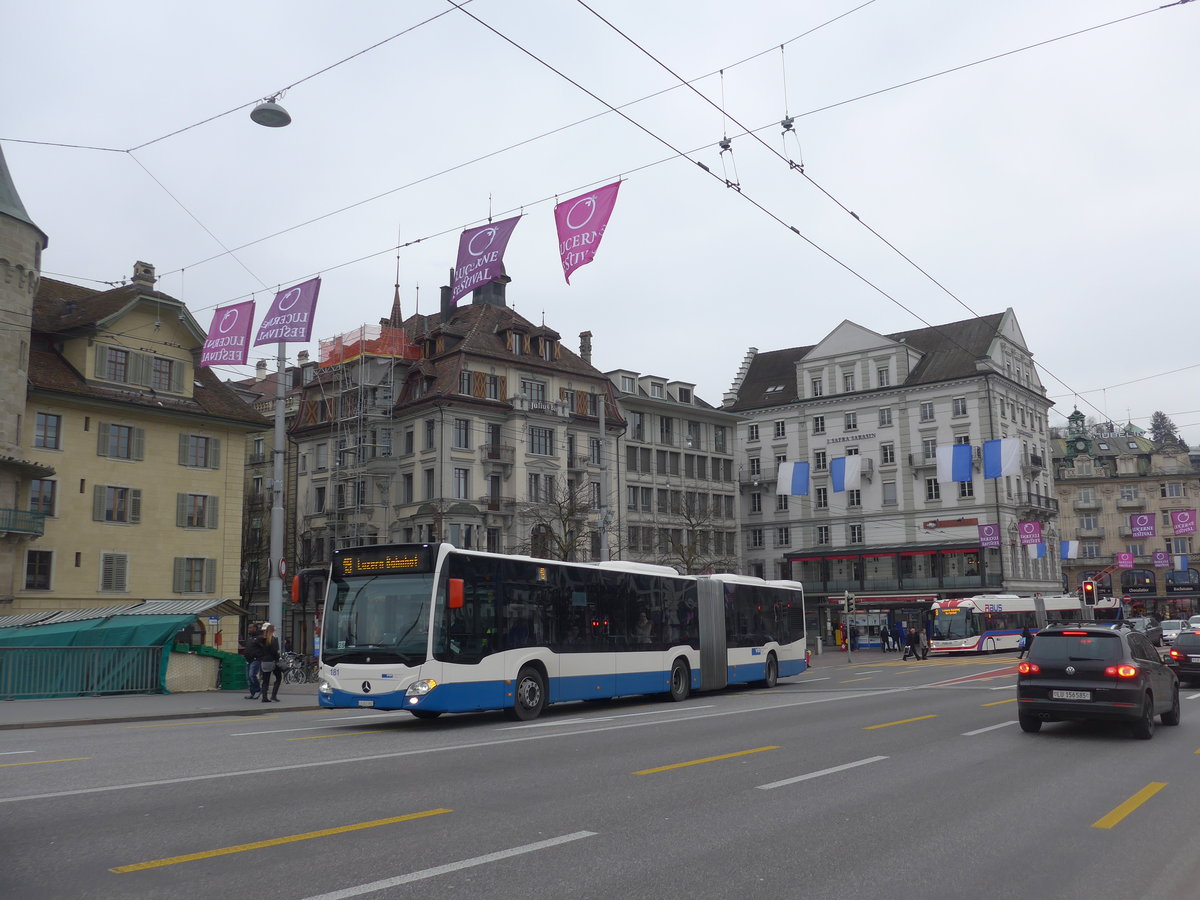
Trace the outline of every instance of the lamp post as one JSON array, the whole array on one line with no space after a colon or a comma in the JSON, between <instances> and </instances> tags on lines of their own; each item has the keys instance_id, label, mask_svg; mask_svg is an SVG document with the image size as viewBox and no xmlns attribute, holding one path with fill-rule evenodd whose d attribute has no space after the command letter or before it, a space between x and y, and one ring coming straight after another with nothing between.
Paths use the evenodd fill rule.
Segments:
<instances>
[{"instance_id":1,"label":"lamp post","mask_svg":"<svg viewBox=\"0 0 1200 900\"><path fill-rule=\"evenodd\" d=\"M282 606L283 578L286 573L284 538L285 404L286 361L285 356L285 343L279 342L277 352L277 386L274 413L274 430L270 548L271 568L268 597L268 621L276 625L277 633L282 637Z\"/></svg>"}]
</instances>

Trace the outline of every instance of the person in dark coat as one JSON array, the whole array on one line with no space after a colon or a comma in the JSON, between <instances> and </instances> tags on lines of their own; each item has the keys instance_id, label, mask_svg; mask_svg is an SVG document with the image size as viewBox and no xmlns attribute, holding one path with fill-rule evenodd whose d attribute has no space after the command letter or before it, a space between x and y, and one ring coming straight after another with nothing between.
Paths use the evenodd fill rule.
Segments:
<instances>
[{"instance_id":1,"label":"person in dark coat","mask_svg":"<svg viewBox=\"0 0 1200 900\"><path fill-rule=\"evenodd\" d=\"M258 624L251 624L248 628L243 654L247 665L247 684L249 692L246 699L257 699L260 691L260 663L257 655L260 638Z\"/></svg>"},{"instance_id":2,"label":"person in dark coat","mask_svg":"<svg viewBox=\"0 0 1200 900\"><path fill-rule=\"evenodd\" d=\"M277 697L282 678L282 671L279 665L280 655L280 645L278 640L275 636L275 626L268 622L263 625L263 633L258 645L258 659L262 670L261 697L262 702L280 702ZM270 697L268 693L272 673L274 677L274 685Z\"/></svg>"},{"instance_id":3,"label":"person in dark coat","mask_svg":"<svg viewBox=\"0 0 1200 900\"><path fill-rule=\"evenodd\" d=\"M914 660L920 660L920 640L916 628L910 628L908 632L906 644L903 659L906 660L911 656Z\"/></svg>"},{"instance_id":4,"label":"person in dark coat","mask_svg":"<svg viewBox=\"0 0 1200 900\"><path fill-rule=\"evenodd\" d=\"M1023 627L1019 640L1019 648L1018 659L1023 658L1028 651L1032 637L1032 635L1027 625Z\"/></svg>"}]
</instances>

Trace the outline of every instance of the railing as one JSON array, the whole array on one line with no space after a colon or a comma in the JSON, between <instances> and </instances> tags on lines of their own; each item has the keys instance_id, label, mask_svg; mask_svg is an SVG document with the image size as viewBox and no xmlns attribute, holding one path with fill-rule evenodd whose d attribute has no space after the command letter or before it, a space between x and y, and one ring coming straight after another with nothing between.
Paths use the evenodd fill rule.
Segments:
<instances>
[{"instance_id":1,"label":"railing","mask_svg":"<svg viewBox=\"0 0 1200 900\"><path fill-rule=\"evenodd\" d=\"M1039 455L1030 453L1027 458L1027 465L1032 468L1041 469L1045 469L1043 458Z\"/></svg>"},{"instance_id":2,"label":"railing","mask_svg":"<svg viewBox=\"0 0 1200 900\"><path fill-rule=\"evenodd\" d=\"M1077 511L1093 511L1100 510L1102 506L1101 501L1097 499L1075 499L1072 505L1073 509Z\"/></svg>"},{"instance_id":3,"label":"railing","mask_svg":"<svg viewBox=\"0 0 1200 900\"><path fill-rule=\"evenodd\" d=\"M492 496L488 495L480 498L478 502L488 511L505 511L512 510L515 505L515 498L510 497Z\"/></svg>"},{"instance_id":4,"label":"railing","mask_svg":"<svg viewBox=\"0 0 1200 900\"><path fill-rule=\"evenodd\" d=\"M1117 509L1133 510L1144 509L1147 504L1147 499L1139 496L1134 498L1117 498L1116 505Z\"/></svg>"},{"instance_id":5,"label":"railing","mask_svg":"<svg viewBox=\"0 0 1200 900\"><path fill-rule=\"evenodd\" d=\"M587 469L589 467L598 467L600 463L587 454L570 454L568 457L568 469L579 470Z\"/></svg>"},{"instance_id":6,"label":"railing","mask_svg":"<svg viewBox=\"0 0 1200 900\"><path fill-rule=\"evenodd\" d=\"M515 446L492 444L485 444L480 446L481 457L482 461L512 465L515 458Z\"/></svg>"},{"instance_id":7,"label":"railing","mask_svg":"<svg viewBox=\"0 0 1200 900\"><path fill-rule=\"evenodd\" d=\"M130 647L0 647L0 697L5 700L128 693L157 693L163 690L162 676L164 647L159 646Z\"/></svg>"},{"instance_id":8,"label":"railing","mask_svg":"<svg viewBox=\"0 0 1200 900\"><path fill-rule=\"evenodd\" d=\"M777 475L777 469L773 467L761 469L758 473L752 473L748 471L739 471L738 480L740 484L749 484L775 482Z\"/></svg>"},{"instance_id":9,"label":"railing","mask_svg":"<svg viewBox=\"0 0 1200 900\"><path fill-rule=\"evenodd\" d=\"M28 534L40 536L44 534L44 526L45 514L26 510L12 509L0 509L0 532Z\"/></svg>"},{"instance_id":10,"label":"railing","mask_svg":"<svg viewBox=\"0 0 1200 900\"><path fill-rule=\"evenodd\" d=\"M1059 507L1059 501L1051 496L1034 493L1018 492L1016 495L1016 504L1022 506L1039 509L1049 510L1058 512Z\"/></svg>"},{"instance_id":11,"label":"railing","mask_svg":"<svg viewBox=\"0 0 1200 900\"><path fill-rule=\"evenodd\" d=\"M914 453L908 454L910 467L915 468L936 468L937 464L937 460L936 456L927 457L922 454Z\"/></svg>"}]
</instances>

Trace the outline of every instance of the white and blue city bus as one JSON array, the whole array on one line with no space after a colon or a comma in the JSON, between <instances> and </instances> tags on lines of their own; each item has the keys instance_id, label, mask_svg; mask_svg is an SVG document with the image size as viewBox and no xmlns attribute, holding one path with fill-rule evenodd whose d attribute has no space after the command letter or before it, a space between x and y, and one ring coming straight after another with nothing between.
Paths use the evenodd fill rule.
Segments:
<instances>
[{"instance_id":1,"label":"white and blue city bus","mask_svg":"<svg viewBox=\"0 0 1200 900\"><path fill-rule=\"evenodd\" d=\"M994 594L934 601L930 613L930 653L991 653L1018 649L1021 630L1027 627L1033 634L1039 629L1038 608L1039 602L1049 622L1078 620L1085 615L1080 599L1075 593L1040 598L1003 594ZM1119 614L1121 605L1119 599L1109 597L1100 599L1087 615L1100 619L1112 618L1114 613Z\"/></svg>"},{"instance_id":2,"label":"white and blue city bus","mask_svg":"<svg viewBox=\"0 0 1200 900\"><path fill-rule=\"evenodd\" d=\"M661 693L681 702L694 690L717 690L730 684L755 682L770 686L807 668L802 585L733 575L683 576L666 567L624 562L571 563L456 549L448 543L365 546L334 551L323 613L318 697L322 707L407 710L422 719L447 712L502 709L519 720L534 719L550 703Z\"/></svg>"}]
</instances>

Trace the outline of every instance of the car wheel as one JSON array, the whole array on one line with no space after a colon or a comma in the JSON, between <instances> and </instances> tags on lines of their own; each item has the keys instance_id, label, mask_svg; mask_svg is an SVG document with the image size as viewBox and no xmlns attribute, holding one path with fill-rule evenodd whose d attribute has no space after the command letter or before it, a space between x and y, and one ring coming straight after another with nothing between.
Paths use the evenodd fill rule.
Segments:
<instances>
[{"instance_id":1,"label":"car wheel","mask_svg":"<svg viewBox=\"0 0 1200 900\"><path fill-rule=\"evenodd\" d=\"M514 693L514 704L511 710L507 710L513 718L523 721L536 719L542 711L546 701L544 680L539 672L531 666L525 666L518 672Z\"/></svg>"},{"instance_id":2,"label":"car wheel","mask_svg":"<svg viewBox=\"0 0 1200 900\"><path fill-rule=\"evenodd\" d=\"M672 664L670 683L670 700L677 702L681 702L687 699L690 694L691 684L690 669L683 660L677 660Z\"/></svg>"},{"instance_id":3,"label":"car wheel","mask_svg":"<svg viewBox=\"0 0 1200 900\"><path fill-rule=\"evenodd\" d=\"M1146 694L1144 701L1144 705L1141 718L1134 723L1131 730L1134 737L1141 740L1148 740L1152 738L1154 733L1154 706L1152 694Z\"/></svg>"},{"instance_id":4,"label":"car wheel","mask_svg":"<svg viewBox=\"0 0 1200 900\"><path fill-rule=\"evenodd\" d=\"M778 680L778 664L774 653L770 653L767 660L765 672L765 676L761 683L762 686L768 688L774 688Z\"/></svg>"},{"instance_id":5,"label":"car wheel","mask_svg":"<svg viewBox=\"0 0 1200 900\"><path fill-rule=\"evenodd\" d=\"M1029 733L1035 733L1039 732L1042 725L1042 720L1030 715L1019 713L1019 724L1022 731Z\"/></svg>"},{"instance_id":6,"label":"car wheel","mask_svg":"<svg viewBox=\"0 0 1200 900\"><path fill-rule=\"evenodd\" d=\"M1173 692L1172 701L1172 707L1168 712L1162 713L1160 719L1163 725L1172 726L1180 725L1181 711L1178 688L1177 686Z\"/></svg>"}]
</instances>

